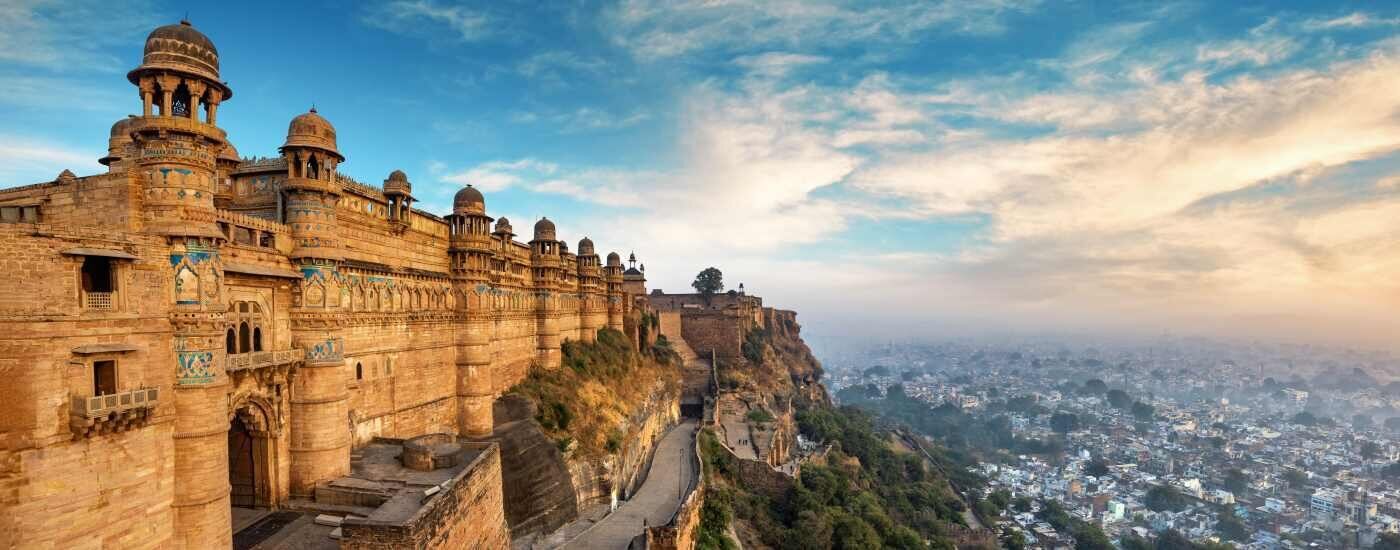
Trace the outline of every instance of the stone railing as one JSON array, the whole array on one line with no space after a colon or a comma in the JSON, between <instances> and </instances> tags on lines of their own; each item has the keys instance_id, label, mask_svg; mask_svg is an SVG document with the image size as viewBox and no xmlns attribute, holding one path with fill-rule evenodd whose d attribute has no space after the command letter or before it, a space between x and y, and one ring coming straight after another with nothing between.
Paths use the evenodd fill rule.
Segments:
<instances>
[{"instance_id":1,"label":"stone railing","mask_svg":"<svg viewBox=\"0 0 1400 550\"><path fill-rule=\"evenodd\" d=\"M114 394L95 396L72 396L70 410L70 427L76 439L104 433L126 430L134 426L143 424L159 401L159 388L141 388Z\"/></svg>"},{"instance_id":2,"label":"stone railing","mask_svg":"<svg viewBox=\"0 0 1400 550\"><path fill-rule=\"evenodd\" d=\"M89 310L108 311L114 309L114 292L83 292L83 307Z\"/></svg>"},{"instance_id":3,"label":"stone railing","mask_svg":"<svg viewBox=\"0 0 1400 550\"><path fill-rule=\"evenodd\" d=\"M142 388L134 390L112 394L88 397L74 396L71 405L71 415L87 418L96 418L108 416L112 413L117 413L131 409L155 407L160 393L157 388Z\"/></svg>"},{"instance_id":4,"label":"stone railing","mask_svg":"<svg viewBox=\"0 0 1400 550\"><path fill-rule=\"evenodd\" d=\"M239 354L231 354L226 356L225 370L230 373L238 371L258 369L271 366L282 365L300 361L304 359L304 350L297 348L282 350L254 352Z\"/></svg>"}]
</instances>

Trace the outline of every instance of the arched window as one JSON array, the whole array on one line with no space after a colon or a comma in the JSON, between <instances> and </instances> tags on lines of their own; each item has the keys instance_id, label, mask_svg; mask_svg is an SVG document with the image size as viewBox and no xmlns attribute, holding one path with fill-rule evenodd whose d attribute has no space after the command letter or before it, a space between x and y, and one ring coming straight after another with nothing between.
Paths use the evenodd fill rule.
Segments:
<instances>
[{"instance_id":1,"label":"arched window","mask_svg":"<svg viewBox=\"0 0 1400 550\"><path fill-rule=\"evenodd\" d=\"M226 335L226 354L237 354L236 337L235 332L233 328L228 328Z\"/></svg>"},{"instance_id":2,"label":"arched window","mask_svg":"<svg viewBox=\"0 0 1400 550\"><path fill-rule=\"evenodd\" d=\"M313 179L319 179L319 164L315 155L311 155L307 163L306 170L306 177Z\"/></svg>"},{"instance_id":3,"label":"arched window","mask_svg":"<svg viewBox=\"0 0 1400 550\"><path fill-rule=\"evenodd\" d=\"M260 327L255 327L253 330L253 351L263 351L262 340L262 336Z\"/></svg>"},{"instance_id":4,"label":"arched window","mask_svg":"<svg viewBox=\"0 0 1400 550\"><path fill-rule=\"evenodd\" d=\"M182 83L175 91L172 96L171 116L189 118L191 115L191 95L189 89Z\"/></svg>"},{"instance_id":5,"label":"arched window","mask_svg":"<svg viewBox=\"0 0 1400 550\"><path fill-rule=\"evenodd\" d=\"M357 362L355 368L355 376L356 380L363 380L363 368L362 363Z\"/></svg>"},{"instance_id":6,"label":"arched window","mask_svg":"<svg viewBox=\"0 0 1400 550\"><path fill-rule=\"evenodd\" d=\"M239 349L240 353L245 353L251 350L251 337L249 324L245 321L239 324Z\"/></svg>"}]
</instances>

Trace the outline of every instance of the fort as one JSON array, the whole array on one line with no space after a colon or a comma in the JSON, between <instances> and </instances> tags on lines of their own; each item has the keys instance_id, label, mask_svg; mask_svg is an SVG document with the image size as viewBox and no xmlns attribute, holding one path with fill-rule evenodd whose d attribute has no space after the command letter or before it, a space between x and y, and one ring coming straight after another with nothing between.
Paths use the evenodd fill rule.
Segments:
<instances>
[{"instance_id":1,"label":"fort","mask_svg":"<svg viewBox=\"0 0 1400 550\"><path fill-rule=\"evenodd\" d=\"M66 170L53 181L0 190L0 264L8 275L0 289L0 370L5 376L0 412L0 545L75 548L228 548L239 509L278 509L302 501L346 499L387 507L412 488L430 494L421 509L384 511L358 523L346 523L344 547L367 548L413 545L498 548L510 537L502 512L501 454L492 437L494 402L533 367L558 368L562 341L592 341L601 329L623 330L635 340L646 281L640 269L625 270L616 252L602 261L589 238L570 250L548 218L536 221L528 242L518 241L510 220L489 217L484 195L469 185L457 192L450 212L441 216L418 209L409 176L396 169L377 187L344 176L334 125L314 109L293 117L277 157L244 159L217 124L219 108L234 92L220 77L218 52L211 40L184 21L150 32L141 64L127 74L141 111L113 124L103 174L79 177ZM388 468L376 448L399 445L428 434L447 434L464 442L432 472ZM454 514L471 516L450 526L439 521Z\"/></svg>"}]
</instances>

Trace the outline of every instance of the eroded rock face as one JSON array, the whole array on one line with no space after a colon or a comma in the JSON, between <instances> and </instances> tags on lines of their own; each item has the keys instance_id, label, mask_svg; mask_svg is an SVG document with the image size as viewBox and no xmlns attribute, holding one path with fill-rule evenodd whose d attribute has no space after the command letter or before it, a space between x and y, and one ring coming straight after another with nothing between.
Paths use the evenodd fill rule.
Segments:
<instances>
[{"instance_id":1,"label":"eroded rock face","mask_svg":"<svg viewBox=\"0 0 1400 550\"><path fill-rule=\"evenodd\" d=\"M618 452L599 457L566 456L535 420L536 407L532 401L520 395L508 394L497 400L493 409L496 424L492 440L500 443L502 458L502 473L506 516L514 539L541 533L549 533L578 518L580 510L626 498L643 483L646 470L655 447L665 433L679 418L679 393L659 383L655 389L621 428L626 435Z\"/></svg>"},{"instance_id":2,"label":"eroded rock face","mask_svg":"<svg viewBox=\"0 0 1400 550\"><path fill-rule=\"evenodd\" d=\"M577 495L578 508L583 509L594 505L612 502L613 497L624 499L631 495L642 483L651 457L656 446L667 430L676 423L679 417L679 395L666 389L663 385L658 385L623 428L627 436L618 452L601 458L570 457L568 461Z\"/></svg>"},{"instance_id":3,"label":"eroded rock face","mask_svg":"<svg viewBox=\"0 0 1400 550\"><path fill-rule=\"evenodd\" d=\"M535 421L535 406L528 398L508 393L498 399L492 409L496 423L492 440L500 444L502 460L502 479L506 518L514 538L551 531L577 518L578 514L573 477L554 441L549 438Z\"/></svg>"}]
</instances>

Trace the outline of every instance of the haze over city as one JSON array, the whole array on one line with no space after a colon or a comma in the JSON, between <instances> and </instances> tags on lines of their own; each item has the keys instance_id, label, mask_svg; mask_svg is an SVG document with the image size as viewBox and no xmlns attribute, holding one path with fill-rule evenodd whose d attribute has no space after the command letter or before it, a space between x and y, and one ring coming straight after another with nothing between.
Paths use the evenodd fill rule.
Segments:
<instances>
[{"instance_id":1,"label":"haze over city","mask_svg":"<svg viewBox=\"0 0 1400 550\"><path fill-rule=\"evenodd\" d=\"M245 156L274 155L288 119L312 105L335 122L347 160L338 171L373 182L395 168L409 173L422 208L444 212L465 182L488 194L493 213L526 222L548 213L565 240L588 236L624 253L635 247L652 288L685 292L703 260L772 302L801 311L811 339L910 338L1047 331L1095 334L1201 334L1400 349L1400 134L1400 9L1392 3L1058 3L1009 0L912 4L649 2L464 6L423 0L347 6L339 3L6 3L0 10L0 180L8 185L51 179L64 168L91 175L113 119L140 106L122 74L139 63L144 33L185 16L219 43L223 73L239 95L220 112L220 121Z\"/></svg>"}]
</instances>

